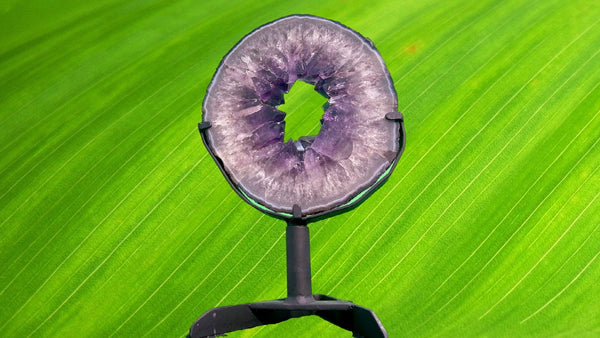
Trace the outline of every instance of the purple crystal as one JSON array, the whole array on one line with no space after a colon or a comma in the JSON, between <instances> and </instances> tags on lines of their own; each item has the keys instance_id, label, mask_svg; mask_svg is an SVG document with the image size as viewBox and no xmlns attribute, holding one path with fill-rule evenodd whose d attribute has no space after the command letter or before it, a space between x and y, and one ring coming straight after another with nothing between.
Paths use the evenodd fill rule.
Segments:
<instances>
[{"instance_id":1,"label":"purple crystal","mask_svg":"<svg viewBox=\"0 0 600 338\"><path fill-rule=\"evenodd\" d=\"M371 42L350 29L338 23L313 16L290 16L265 25L245 37L224 59L214 76L203 105L203 121L210 121L212 126L206 133L213 153L222 160L225 171L238 188L258 203L276 212L291 212L293 204L299 204L305 216L327 210L346 203L374 184L392 164L400 149L400 131L398 125L385 119L386 113L397 111L397 100L393 84L383 61ZM285 113L276 108L283 103L284 95L297 80L315 84L315 90L328 98L319 134L284 142Z\"/></svg>"},{"instance_id":2,"label":"purple crystal","mask_svg":"<svg viewBox=\"0 0 600 338\"><path fill-rule=\"evenodd\" d=\"M264 105L259 108L259 110L243 117L245 121L247 126L253 131L262 126L270 122L278 123L283 121L285 117L285 113L273 107Z\"/></svg>"}]
</instances>

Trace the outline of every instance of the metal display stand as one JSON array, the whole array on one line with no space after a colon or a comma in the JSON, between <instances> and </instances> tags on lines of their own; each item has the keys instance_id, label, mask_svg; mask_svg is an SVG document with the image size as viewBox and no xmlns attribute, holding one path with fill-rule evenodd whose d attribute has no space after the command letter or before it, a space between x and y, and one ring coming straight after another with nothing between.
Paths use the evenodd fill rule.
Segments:
<instances>
[{"instance_id":1,"label":"metal display stand","mask_svg":"<svg viewBox=\"0 0 600 338\"><path fill-rule=\"evenodd\" d=\"M233 182L220 158L214 154L207 132L211 125L209 121L199 122L198 127L204 144L227 181L243 200L259 210L269 215L286 221L287 287L287 298L267 301L214 308L208 311L195 321L188 332L191 338L224 336L226 333L269 324L275 324L293 318L316 315L339 327L352 332L354 337L377 338L387 338L388 334L375 313L370 309L326 295L312 294L310 259L310 248L308 223L346 211L355 207L378 188L389 176L393 170L404 149L405 141L404 118L400 112L391 112L386 114L385 119L397 124L400 132L400 148L390 167L377 182L366 189L362 196L344 204L311 215L303 216L299 204L293 206L291 215L278 213L266 208L260 208Z\"/></svg>"},{"instance_id":2,"label":"metal display stand","mask_svg":"<svg viewBox=\"0 0 600 338\"><path fill-rule=\"evenodd\" d=\"M275 300L221 307L211 309L204 314L194 323L190 329L189 337L194 338L223 336L225 333L265 325L278 323L289 319L312 315L318 316L341 328L352 332L354 337L377 338L388 337L387 333L374 311L347 301L340 300L326 295L312 294L310 256L309 230L306 222L301 219L302 214L299 206L294 204L293 211L294 218L287 221L286 236L287 271L287 298Z\"/></svg>"}]
</instances>

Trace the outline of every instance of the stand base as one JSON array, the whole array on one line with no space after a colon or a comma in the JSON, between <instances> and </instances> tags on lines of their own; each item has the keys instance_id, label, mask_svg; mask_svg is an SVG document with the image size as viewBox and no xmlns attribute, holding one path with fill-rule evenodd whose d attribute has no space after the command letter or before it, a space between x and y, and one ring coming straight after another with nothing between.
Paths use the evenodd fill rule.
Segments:
<instances>
[{"instance_id":1,"label":"stand base","mask_svg":"<svg viewBox=\"0 0 600 338\"><path fill-rule=\"evenodd\" d=\"M289 319L312 315L316 315L340 327L353 333L353 337L376 338L388 338L386 331L374 312L369 309L360 306L348 301L344 301L324 295L312 295L312 300L300 303L293 300L285 299L244 304L214 308L208 311L197 320L190 329L189 337L194 338L224 336L225 333L265 325L278 323Z\"/></svg>"}]
</instances>

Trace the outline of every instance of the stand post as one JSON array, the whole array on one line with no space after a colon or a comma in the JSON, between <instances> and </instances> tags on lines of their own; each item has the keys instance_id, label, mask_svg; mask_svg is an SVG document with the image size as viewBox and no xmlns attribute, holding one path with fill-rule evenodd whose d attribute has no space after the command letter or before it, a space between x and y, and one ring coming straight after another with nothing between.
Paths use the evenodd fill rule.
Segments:
<instances>
[{"instance_id":1,"label":"stand post","mask_svg":"<svg viewBox=\"0 0 600 338\"><path fill-rule=\"evenodd\" d=\"M311 281L310 249L309 234L309 230L306 225L289 223L286 229L286 243L287 265L287 301L291 303L305 304L314 301L312 294Z\"/></svg>"}]
</instances>

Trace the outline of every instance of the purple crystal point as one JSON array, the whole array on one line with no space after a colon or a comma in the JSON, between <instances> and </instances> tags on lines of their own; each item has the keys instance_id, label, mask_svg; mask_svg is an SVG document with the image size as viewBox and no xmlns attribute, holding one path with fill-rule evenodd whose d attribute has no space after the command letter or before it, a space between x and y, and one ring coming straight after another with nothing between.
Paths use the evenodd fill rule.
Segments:
<instances>
[{"instance_id":1,"label":"purple crystal point","mask_svg":"<svg viewBox=\"0 0 600 338\"><path fill-rule=\"evenodd\" d=\"M257 203L275 212L291 213L294 204L299 204L304 215L319 213L343 205L376 184L397 158L401 149L401 135L398 123L385 119L387 113L397 111L397 100L393 83L381 57L371 42L352 30L338 23L313 16L289 16L263 26L241 40L224 59L214 76L203 104L203 121L210 121L212 126L206 133L212 153L222 161L223 170L237 188ZM318 135L302 137L298 140L284 142L285 113L277 109L294 82L300 80L315 85L315 90L328 99L322 119L322 126Z\"/></svg>"},{"instance_id":2,"label":"purple crystal point","mask_svg":"<svg viewBox=\"0 0 600 338\"><path fill-rule=\"evenodd\" d=\"M285 113L273 107L264 105L259 108L259 110L243 117L246 124L253 131L262 126L268 123L278 123L283 121L285 117Z\"/></svg>"}]
</instances>

